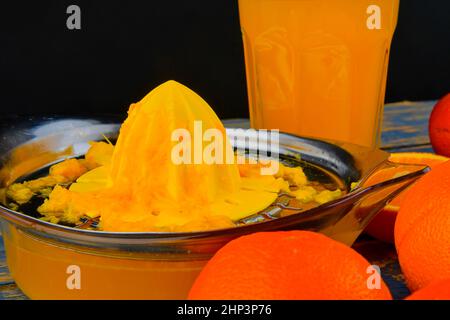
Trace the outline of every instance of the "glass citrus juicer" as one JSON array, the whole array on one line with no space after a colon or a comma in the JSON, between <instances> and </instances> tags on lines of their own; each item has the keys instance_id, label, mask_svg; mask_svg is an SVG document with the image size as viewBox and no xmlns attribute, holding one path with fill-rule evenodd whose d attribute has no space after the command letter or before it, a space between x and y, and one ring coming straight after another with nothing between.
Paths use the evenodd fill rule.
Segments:
<instances>
[{"instance_id":1,"label":"glass citrus juicer","mask_svg":"<svg viewBox=\"0 0 450 320\"><path fill-rule=\"evenodd\" d=\"M337 144L280 133L280 159L301 165L310 179L341 187L346 192L341 198L307 210L291 205L289 196L281 194L271 206L259 213L236 222L240 226L219 230L173 233L109 232L72 228L43 221L23 213L13 211L4 205L0 206L2 234L6 250L8 266L17 284L30 298L43 299L49 298L88 299L104 298L151 299L184 299L194 279L211 256L222 246L232 239L252 232L296 229L318 231L347 244L351 245L367 224L386 203L427 171L427 167L392 163L387 160L389 154L380 150L372 150L348 144ZM30 118L16 119L5 126L1 136L2 168L1 183L4 187L18 179L32 175L49 165L66 158L81 156L86 150L89 141L102 140L104 135L113 140L117 135L120 121L107 117L87 118ZM66 285L67 268L72 265L80 266L81 273L81 290L69 290ZM387 180L389 171L402 166L408 174ZM72 152L69 156L65 151L72 147ZM359 184L351 190L352 182ZM239 133L230 129L231 134Z\"/></svg>"},{"instance_id":2,"label":"glass citrus juicer","mask_svg":"<svg viewBox=\"0 0 450 320\"><path fill-rule=\"evenodd\" d=\"M69 226L42 220L31 205L16 211L8 205L7 188L16 182L25 181L47 174L49 167L66 159L84 157L92 141L117 140L122 117L106 116L81 117L35 117L3 119L0 143L0 181L2 204L0 208L1 227L9 269L17 284L28 297L35 299L184 299L197 275L215 252L232 239L255 232L295 229L317 231L350 246L379 210L428 170L426 166L396 164L388 161L388 152L344 143L312 139L283 133L279 134L279 161L288 167L301 167L309 180L329 190L341 190L340 198L312 206L304 204L288 193L280 191L269 205L255 213L234 220L233 225L225 228L197 231L137 232L96 230L98 220L88 219L81 225ZM255 155L259 144L245 138L245 130L228 127L226 131L234 148ZM71 286L73 270L78 270L78 286ZM116 146L120 145L120 136Z\"/></svg>"}]
</instances>

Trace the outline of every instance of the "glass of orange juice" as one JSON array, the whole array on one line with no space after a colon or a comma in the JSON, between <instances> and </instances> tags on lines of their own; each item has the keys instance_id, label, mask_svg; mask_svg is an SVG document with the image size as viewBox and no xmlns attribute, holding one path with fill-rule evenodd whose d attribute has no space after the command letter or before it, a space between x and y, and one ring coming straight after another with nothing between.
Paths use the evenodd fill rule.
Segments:
<instances>
[{"instance_id":1,"label":"glass of orange juice","mask_svg":"<svg viewBox=\"0 0 450 320\"><path fill-rule=\"evenodd\" d=\"M289 133L338 141L343 141L374 148L378 146L380 138L380 128L385 91L390 45L397 21L399 0L239 0L239 9L245 56L251 125L255 128L278 129Z\"/></svg>"}]
</instances>

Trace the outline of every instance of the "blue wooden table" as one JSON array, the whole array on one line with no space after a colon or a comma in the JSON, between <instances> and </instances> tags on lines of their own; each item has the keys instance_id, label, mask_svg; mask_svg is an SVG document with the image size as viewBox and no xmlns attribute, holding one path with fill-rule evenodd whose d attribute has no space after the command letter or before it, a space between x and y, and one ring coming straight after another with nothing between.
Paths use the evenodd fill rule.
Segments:
<instances>
[{"instance_id":1,"label":"blue wooden table","mask_svg":"<svg viewBox=\"0 0 450 320\"><path fill-rule=\"evenodd\" d=\"M382 147L388 151L393 152L402 152L406 151L423 152L432 152L428 136L428 119L433 106L435 102L432 101L428 102L404 102L385 105L382 139ZM383 278L390 288L394 298L401 299L409 294L399 267L395 250L394 245L383 243L364 235L354 244L354 248L369 260L373 264L380 266ZM0 300L5 299L28 299L16 285L7 268L3 243L0 236Z\"/></svg>"}]
</instances>

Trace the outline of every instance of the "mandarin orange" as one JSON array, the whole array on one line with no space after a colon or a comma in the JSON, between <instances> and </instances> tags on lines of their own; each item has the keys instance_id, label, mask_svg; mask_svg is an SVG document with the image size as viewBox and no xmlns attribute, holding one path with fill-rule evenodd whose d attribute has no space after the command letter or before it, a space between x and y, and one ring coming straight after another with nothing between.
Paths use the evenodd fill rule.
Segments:
<instances>
[{"instance_id":1,"label":"mandarin orange","mask_svg":"<svg viewBox=\"0 0 450 320\"><path fill-rule=\"evenodd\" d=\"M434 149L436 153L446 156L450 157L450 93L449 93L441 99L434 107L429 120L429 132L430 140Z\"/></svg>"},{"instance_id":2,"label":"mandarin orange","mask_svg":"<svg viewBox=\"0 0 450 320\"><path fill-rule=\"evenodd\" d=\"M427 285L433 281L450 277L450 160L434 168L411 187L406 193L395 224L395 242L401 267L405 275L408 286L412 291L417 290Z\"/></svg>"},{"instance_id":3,"label":"mandarin orange","mask_svg":"<svg viewBox=\"0 0 450 320\"><path fill-rule=\"evenodd\" d=\"M307 231L281 231L277 232L263 232L241 237L230 242L217 252L204 268L195 282L189 294L190 299L318 299L391 299L390 292L379 275L374 273L368 261L352 249L323 235ZM378 278L378 286L372 287L367 280L374 275Z\"/></svg>"},{"instance_id":4,"label":"mandarin orange","mask_svg":"<svg viewBox=\"0 0 450 320\"><path fill-rule=\"evenodd\" d=\"M419 290L415 292L406 299L409 300L450 300L450 278L447 279L436 281Z\"/></svg>"}]
</instances>

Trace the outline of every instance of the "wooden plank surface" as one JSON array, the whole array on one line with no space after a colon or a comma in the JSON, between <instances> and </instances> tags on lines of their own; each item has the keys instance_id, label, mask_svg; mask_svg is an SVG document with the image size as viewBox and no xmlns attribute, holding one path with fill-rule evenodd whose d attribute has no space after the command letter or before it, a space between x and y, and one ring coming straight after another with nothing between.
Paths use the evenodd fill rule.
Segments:
<instances>
[{"instance_id":1,"label":"wooden plank surface","mask_svg":"<svg viewBox=\"0 0 450 320\"><path fill-rule=\"evenodd\" d=\"M429 116L436 101L416 102L406 102L387 104L384 110L384 117L382 133L382 144L383 148L392 152L396 151L400 152L403 151L432 152L428 134L428 122Z\"/></svg>"},{"instance_id":2,"label":"wooden plank surface","mask_svg":"<svg viewBox=\"0 0 450 320\"><path fill-rule=\"evenodd\" d=\"M402 152L406 151L425 152L433 152L428 137L428 121L429 115L435 102L433 101L425 102L404 102L385 105L382 138L382 148L392 152ZM392 245L380 242L367 236L363 236L355 243L354 248L368 259L373 264L380 266L383 277L390 288L394 298L399 299L403 298L409 294L399 267L396 254L395 249ZM0 236L0 300L5 299L26 299L26 297L15 284L7 268L3 243ZM242 119L235 122L242 123Z\"/></svg>"}]
</instances>

